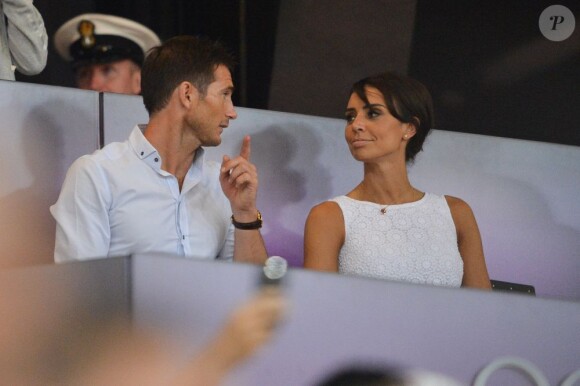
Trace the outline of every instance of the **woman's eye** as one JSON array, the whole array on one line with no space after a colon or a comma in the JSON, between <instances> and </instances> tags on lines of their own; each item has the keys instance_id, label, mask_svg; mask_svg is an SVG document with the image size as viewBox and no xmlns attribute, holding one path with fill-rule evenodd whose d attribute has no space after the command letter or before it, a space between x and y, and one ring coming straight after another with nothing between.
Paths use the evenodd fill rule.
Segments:
<instances>
[{"instance_id":1,"label":"woman's eye","mask_svg":"<svg viewBox=\"0 0 580 386\"><path fill-rule=\"evenodd\" d=\"M367 112L367 116L370 118L375 118L379 116L380 114L380 112L376 110L370 110Z\"/></svg>"},{"instance_id":2,"label":"woman's eye","mask_svg":"<svg viewBox=\"0 0 580 386\"><path fill-rule=\"evenodd\" d=\"M354 120L355 116L352 114L346 114L345 117L346 122L348 123L352 123Z\"/></svg>"}]
</instances>

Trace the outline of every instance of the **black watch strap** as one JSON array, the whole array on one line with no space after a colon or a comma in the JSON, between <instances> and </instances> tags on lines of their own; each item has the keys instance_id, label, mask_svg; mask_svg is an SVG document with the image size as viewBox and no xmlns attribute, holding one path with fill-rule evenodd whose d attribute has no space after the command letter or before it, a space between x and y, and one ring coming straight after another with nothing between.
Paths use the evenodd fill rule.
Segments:
<instances>
[{"instance_id":1,"label":"black watch strap","mask_svg":"<svg viewBox=\"0 0 580 386\"><path fill-rule=\"evenodd\" d=\"M262 217L260 212L258 210L257 216L257 220L252 222L246 223L241 223L235 220L234 216L233 215L231 216L232 224L233 224L235 228L243 230L251 230L260 229L262 226Z\"/></svg>"}]
</instances>

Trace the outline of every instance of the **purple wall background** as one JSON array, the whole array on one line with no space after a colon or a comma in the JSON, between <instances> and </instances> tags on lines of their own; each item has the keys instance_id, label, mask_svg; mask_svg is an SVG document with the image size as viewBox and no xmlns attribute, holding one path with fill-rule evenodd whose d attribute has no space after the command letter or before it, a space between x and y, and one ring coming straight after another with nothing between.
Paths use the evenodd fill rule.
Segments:
<instances>
[{"instance_id":1,"label":"purple wall background","mask_svg":"<svg viewBox=\"0 0 580 386\"><path fill-rule=\"evenodd\" d=\"M580 211L576 193L580 190L580 148L569 146L460 133L434 131L410 172L411 178L420 189L463 197L473 208L481 229L489 271L493 279L534 285L539 296L580 300ZM13 236L3 245L15 245L20 252L5 246L2 264L22 264L36 262L51 262L54 226L47 207L56 200L65 171L73 159L97 146L99 108L97 94L77 90L4 81L0 92L7 93L0 108L3 112L3 149L15 162L7 163L1 168L3 187L0 203L4 209L1 226ZM295 267L302 263L302 237L305 218L312 205L348 191L361 179L361 165L351 159L343 139L343 121L335 119L239 108L239 118L224 132L222 146L208 150L209 157L219 161L224 153L237 154L243 135L253 135L253 159L261 172L261 185L258 202L266 220L263 231L270 253L286 256ZM104 95L104 143L124 139L136 122L145 122L147 118L140 96ZM7 214L27 213L25 217ZM46 153L46 144L50 144L51 151Z\"/></svg>"},{"instance_id":2,"label":"purple wall background","mask_svg":"<svg viewBox=\"0 0 580 386\"><path fill-rule=\"evenodd\" d=\"M293 304L290 319L281 329L276 342L235 374L236 379L251 384L258 378L268 384L278 376L294 385L309 381L343 363L358 360L376 360L439 371L467 382L481 366L501 355L518 355L535 363L554 384L578 366L580 278L579 260L580 220L577 197L580 186L580 148L568 146L459 133L435 131L411 171L411 178L419 187L460 196L470 202L481 226L491 278L535 285L539 297L560 297L575 302L469 290L450 290L361 279L294 269L289 275L286 288ZM4 241L1 263L31 264L51 261L51 256L36 249L49 249L55 228L48 222L48 205L55 200L68 164L77 156L97 148L99 107L97 93L14 82L1 82L2 151L10 161L2 163L1 225L5 230L18 231L15 245L30 246L26 253L15 254ZM239 118L224 132L222 145L208 151L215 160L238 151L242 136L252 134L254 159L262 175L259 204L267 223L263 231L271 252L289 257L295 266L301 264L301 237L305 216L312 205L349 189L361 177L361 166L350 158L342 137L342 120L239 108ZM257 266L145 258L135 268L134 300L140 323L152 323L189 339L192 347L215 329L232 306L252 292L256 284ZM126 137L134 124L146 118L141 98L104 94L104 142ZM20 228L9 213L25 213Z\"/></svg>"},{"instance_id":3,"label":"purple wall background","mask_svg":"<svg viewBox=\"0 0 580 386\"><path fill-rule=\"evenodd\" d=\"M419 189L461 197L469 203L474 211L482 234L488 268L492 279L534 285L539 296L580 300L580 208L577 195L580 190L580 147L436 130L428 137L425 147L410 170L410 178ZM362 179L362 165L352 159L343 137L343 120L277 112L239 108L238 117L222 135L222 145L208 149L208 158L219 161L223 154L238 154L243 135L252 135L252 159L260 172L260 187L258 203L266 221L263 232L270 254L285 256L295 266L302 265L303 226L310 208L318 203L351 190ZM106 94L105 99L105 142L124 140L136 122L146 122L147 116L139 98Z\"/></svg>"},{"instance_id":4,"label":"purple wall background","mask_svg":"<svg viewBox=\"0 0 580 386\"><path fill-rule=\"evenodd\" d=\"M45 86L0 80L0 152L3 158L0 167L0 267L53 262L55 230L55 223L47 208L56 201L67 169L77 157L91 152L98 148L99 138L98 94L75 89Z\"/></svg>"}]
</instances>

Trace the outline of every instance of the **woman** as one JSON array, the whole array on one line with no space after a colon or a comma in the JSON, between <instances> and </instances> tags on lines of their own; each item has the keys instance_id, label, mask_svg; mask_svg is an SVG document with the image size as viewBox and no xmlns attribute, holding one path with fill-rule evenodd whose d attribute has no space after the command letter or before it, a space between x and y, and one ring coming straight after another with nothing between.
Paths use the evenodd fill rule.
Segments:
<instances>
[{"instance_id":1,"label":"woman","mask_svg":"<svg viewBox=\"0 0 580 386\"><path fill-rule=\"evenodd\" d=\"M341 196L315 206L309 214L305 228L305 267L318 270L360 275L391 280L455 287L464 286L490 289L490 283L484 258L481 239L475 218L468 204L458 198L422 192L410 184L406 167L422 149L423 143L433 124L433 110L431 96L425 87L416 80L390 73L364 78L353 85L345 116L346 120L345 137L351 153L355 159L364 163L363 181L345 196Z\"/></svg>"}]
</instances>

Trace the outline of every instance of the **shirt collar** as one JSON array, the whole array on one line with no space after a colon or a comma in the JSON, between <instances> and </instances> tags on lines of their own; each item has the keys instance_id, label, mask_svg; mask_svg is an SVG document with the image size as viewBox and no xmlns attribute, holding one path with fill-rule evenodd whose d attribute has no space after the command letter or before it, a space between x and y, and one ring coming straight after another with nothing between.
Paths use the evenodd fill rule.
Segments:
<instances>
[{"instance_id":1,"label":"shirt collar","mask_svg":"<svg viewBox=\"0 0 580 386\"><path fill-rule=\"evenodd\" d=\"M161 169L162 161L161 157L158 152L145 137L143 132L147 126L142 124L140 125L136 125L129 136L129 142L137 157L145 162L155 170L164 175L168 175L170 174ZM196 155L192 164L186 176L186 179L191 179L198 182L203 174L205 154L205 149L199 147L196 152Z\"/></svg>"},{"instance_id":2,"label":"shirt collar","mask_svg":"<svg viewBox=\"0 0 580 386\"><path fill-rule=\"evenodd\" d=\"M129 137L129 142L131 146L136 154L140 159L145 159L150 157L154 155L159 156L157 151L149 142L145 137L143 133L145 129L146 125L136 125L132 131Z\"/></svg>"}]
</instances>

